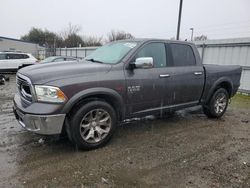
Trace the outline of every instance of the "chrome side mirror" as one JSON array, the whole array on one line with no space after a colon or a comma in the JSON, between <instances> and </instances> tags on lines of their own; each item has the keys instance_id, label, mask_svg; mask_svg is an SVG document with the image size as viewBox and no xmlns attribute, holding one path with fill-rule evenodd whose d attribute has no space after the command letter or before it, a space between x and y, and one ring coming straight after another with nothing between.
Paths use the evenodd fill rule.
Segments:
<instances>
[{"instance_id":1,"label":"chrome side mirror","mask_svg":"<svg viewBox=\"0 0 250 188\"><path fill-rule=\"evenodd\" d=\"M133 62L135 68L141 68L146 69L153 68L153 58L151 57L139 57L141 58L137 58L134 63Z\"/></svg>"}]
</instances>

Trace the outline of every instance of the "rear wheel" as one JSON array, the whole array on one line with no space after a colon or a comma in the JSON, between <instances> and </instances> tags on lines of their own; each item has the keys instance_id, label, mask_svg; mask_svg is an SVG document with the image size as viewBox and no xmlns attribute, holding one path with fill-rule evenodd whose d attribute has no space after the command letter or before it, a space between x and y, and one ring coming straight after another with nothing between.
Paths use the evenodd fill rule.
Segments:
<instances>
[{"instance_id":1,"label":"rear wheel","mask_svg":"<svg viewBox=\"0 0 250 188\"><path fill-rule=\"evenodd\" d=\"M220 118L225 112L227 108L229 100L229 95L227 91L223 88L218 88L213 95L210 100L207 104L203 106L203 110L206 115L210 118Z\"/></svg>"},{"instance_id":2,"label":"rear wheel","mask_svg":"<svg viewBox=\"0 0 250 188\"><path fill-rule=\"evenodd\" d=\"M112 106L105 102L101 101L93 101L79 107L78 109L71 119L70 125L71 129L71 137L73 142L78 148L83 149L94 149L102 146L106 144L110 139L114 133L117 121L116 114Z\"/></svg>"}]
</instances>

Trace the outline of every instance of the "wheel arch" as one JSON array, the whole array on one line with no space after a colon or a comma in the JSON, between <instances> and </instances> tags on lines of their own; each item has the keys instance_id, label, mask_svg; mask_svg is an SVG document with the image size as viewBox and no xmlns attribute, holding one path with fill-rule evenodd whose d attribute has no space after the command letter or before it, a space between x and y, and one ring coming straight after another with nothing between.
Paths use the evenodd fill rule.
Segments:
<instances>
[{"instance_id":1,"label":"wheel arch","mask_svg":"<svg viewBox=\"0 0 250 188\"><path fill-rule=\"evenodd\" d=\"M218 80L212 85L212 86L209 91L205 101L207 103L211 98L213 94L217 89L222 88L223 88L228 92L229 96L230 97L231 97L233 90L233 85L232 81L228 78L222 78Z\"/></svg>"},{"instance_id":2,"label":"wheel arch","mask_svg":"<svg viewBox=\"0 0 250 188\"><path fill-rule=\"evenodd\" d=\"M80 92L71 97L69 101L67 102L62 110L63 113L70 114L74 108L87 102L95 100L101 100L106 102L110 104L114 109L117 113L119 121L120 119L121 121L124 117L124 111L125 113L123 99L121 95L117 92L114 90L107 88L92 88Z\"/></svg>"}]
</instances>

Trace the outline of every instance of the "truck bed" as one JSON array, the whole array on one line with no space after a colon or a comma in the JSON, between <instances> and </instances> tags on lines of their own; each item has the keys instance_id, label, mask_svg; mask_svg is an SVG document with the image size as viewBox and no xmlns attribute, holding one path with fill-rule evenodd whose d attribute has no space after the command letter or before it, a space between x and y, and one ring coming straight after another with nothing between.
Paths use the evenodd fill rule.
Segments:
<instances>
[{"instance_id":1,"label":"truck bed","mask_svg":"<svg viewBox=\"0 0 250 188\"><path fill-rule=\"evenodd\" d=\"M231 83L230 93L230 97L234 95L237 91L240 85L240 81L242 69L240 66L236 65L212 65L204 64L203 67L204 67L205 77L204 89L202 99L202 101L207 101L210 96L210 93L216 89L216 85L221 82L223 85L223 82L227 82Z\"/></svg>"}]
</instances>

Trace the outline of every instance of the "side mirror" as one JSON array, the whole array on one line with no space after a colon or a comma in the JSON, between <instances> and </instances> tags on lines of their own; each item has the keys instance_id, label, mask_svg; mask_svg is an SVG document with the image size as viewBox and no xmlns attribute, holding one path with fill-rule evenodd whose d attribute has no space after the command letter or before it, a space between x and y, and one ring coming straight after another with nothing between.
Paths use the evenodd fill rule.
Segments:
<instances>
[{"instance_id":1,"label":"side mirror","mask_svg":"<svg viewBox=\"0 0 250 188\"><path fill-rule=\"evenodd\" d=\"M134 63L131 64L133 64L135 68L139 68L148 69L153 67L153 58L151 57L139 57L141 58L137 58Z\"/></svg>"}]
</instances>

